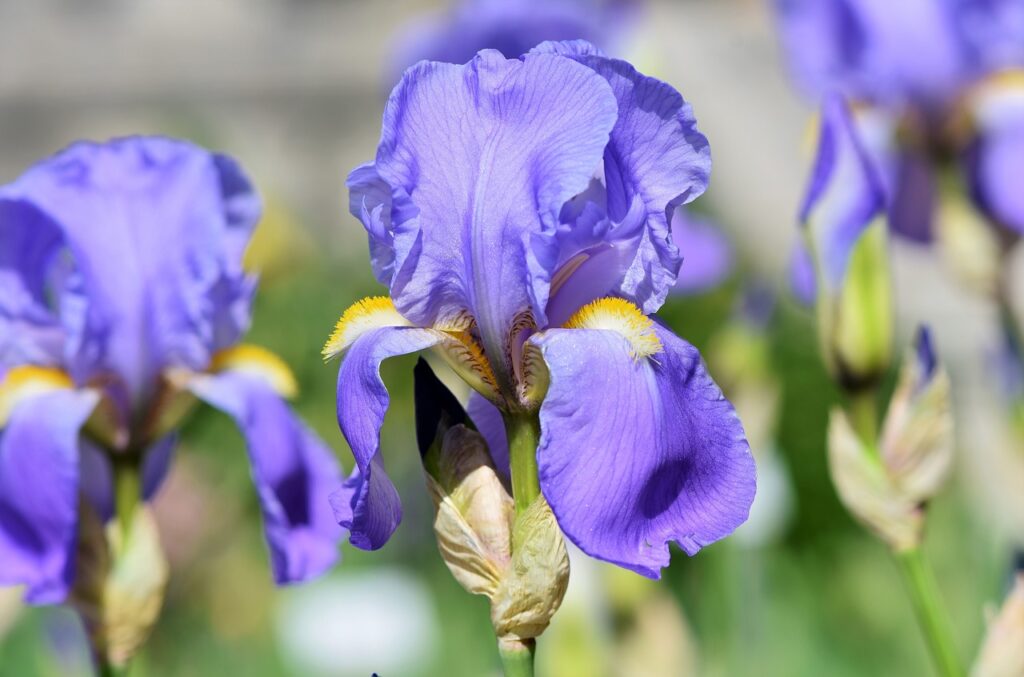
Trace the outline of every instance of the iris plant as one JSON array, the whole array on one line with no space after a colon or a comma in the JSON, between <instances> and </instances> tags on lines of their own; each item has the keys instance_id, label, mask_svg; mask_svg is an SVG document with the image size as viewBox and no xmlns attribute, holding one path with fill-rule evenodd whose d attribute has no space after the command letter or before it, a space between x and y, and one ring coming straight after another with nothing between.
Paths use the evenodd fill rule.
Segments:
<instances>
[{"instance_id":1,"label":"iris plant","mask_svg":"<svg viewBox=\"0 0 1024 677\"><path fill-rule=\"evenodd\" d=\"M337 517L357 548L374 549L384 545L401 520L401 506L380 451L380 432L389 398L378 368L387 357L433 349L475 390L468 407L473 423L486 439L495 467L509 480L518 515L543 496L565 535L588 554L654 578L669 561L668 543L675 540L689 555L730 533L745 520L755 491L755 468L741 424L704 367L696 349L653 318L677 278L681 260L670 234L670 213L705 190L710 168L709 149L689 106L674 89L579 41L542 44L517 60L484 50L464 66L424 61L409 69L388 99L376 158L349 174L350 208L368 231L373 270L392 295L362 300L345 311L323 352L328 358L345 352L338 376L338 421L356 459L357 471L332 498Z\"/></svg>"},{"instance_id":2,"label":"iris plant","mask_svg":"<svg viewBox=\"0 0 1024 677\"><path fill-rule=\"evenodd\" d=\"M75 550L85 524L98 518L131 533L136 503L153 496L166 473L186 413L200 399L231 416L246 439L276 582L304 581L334 564L342 532L333 521L327 495L344 478L331 452L291 411L283 398L295 392L295 381L282 361L267 350L240 342L248 327L256 279L242 269L242 254L260 214L260 202L249 181L234 160L177 140L135 136L100 144L82 141L37 164L0 193L0 585L23 584L30 604L54 604L84 593Z\"/></svg>"},{"instance_id":3,"label":"iris plant","mask_svg":"<svg viewBox=\"0 0 1024 677\"><path fill-rule=\"evenodd\" d=\"M952 427L948 378L939 364L927 329L921 330L903 362L900 383L889 401L884 426L880 426L878 411L881 381L890 366L893 339L891 290L889 281L884 189L849 106L840 95L831 95L822 104L817 154L800 214L804 244L812 274L822 352L830 372L845 397L844 407L833 410L829 428L829 454L831 475L845 506L892 549L902 569L925 635L941 675L963 674L936 587L920 549L927 504L941 489L952 462Z\"/></svg>"},{"instance_id":4,"label":"iris plant","mask_svg":"<svg viewBox=\"0 0 1024 677\"><path fill-rule=\"evenodd\" d=\"M850 100L861 141L876 171L892 232L914 243L937 240L951 268L963 280L989 297L1000 310L999 379L1011 370L1014 381L1024 379L1022 326L1011 297L1010 262L1024 229L1024 196L1019 187L1024 168L1024 4L1017 0L903 0L891 3L871 0L776 0L779 24L796 79L815 98L836 91ZM797 251L793 271L794 288L804 300L814 296L807 252ZM1024 411L1024 399L1011 388L1006 394L1010 411Z\"/></svg>"}]
</instances>

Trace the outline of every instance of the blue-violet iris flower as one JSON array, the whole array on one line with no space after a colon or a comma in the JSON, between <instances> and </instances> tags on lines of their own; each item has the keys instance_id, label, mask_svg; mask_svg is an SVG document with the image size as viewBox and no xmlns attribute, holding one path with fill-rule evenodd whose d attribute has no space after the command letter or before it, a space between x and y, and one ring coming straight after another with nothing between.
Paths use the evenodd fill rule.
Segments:
<instances>
[{"instance_id":1,"label":"blue-violet iris flower","mask_svg":"<svg viewBox=\"0 0 1024 677\"><path fill-rule=\"evenodd\" d=\"M74 581L80 503L107 520L114 514L113 465L128 462L140 466L143 498L151 498L166 473L183 413L199 398L233 417L246 439L275 579L280 583L303 580L326 570L336 559L342 532L334 521L326 496L344 478L331 451L295 416L281 397L295 390L294 379L281 360L262 348L239 343L249 324L256 279L242 270L242 254L261 212L259 198L233 159L168 138L134 137L103 143L80 142L41 162L0 190L0 585L23 584L30 603L58 603L66 597Z\"/></svg>"},{"instance_id":2,"label":"blue-violet iris flower","mask_svg":"<svg viewBox=\"0 0 1024 677\"><path fill-rule=\"evenodd\" d=\"M776 0L780 29L796 78L805 90L817 97L836 90L853 102L865 141L885 185L889 221L895 232L914 241L931 240L939 186L935 170L955 167L978 207L1009 233L1024 234L1024 199L1017 180L1024 171L1024 3L1017 0Z\"/></svg>"},{"instance_id":3,"label":"blue-violet iris flower","mask_svg":"<svg viewBox=\"0 0 1024 677\"><path fill-rule=\"evenodd\" d=\"M378 369L385 358L435 348L476 391L468 411L487 440L497 466L507 473L508 447L499 415L539 409L540 439L536 453L540 488L565 534L586 553L655 578L669 561L668 541L677 541L689 555L730 533L746 519L755 491L755 467L739 419L705 369L696 349L648 316L659 308L674 283L681 261L671 237L669 214L704 191L710 170L709 147L684 99L671 87L581 41L543 44L516 60L487 49L463 66L423 61L407 71L387 103L376 159L349 174L350 207L368 231L373 270L392 295L361 301L345 312L323 352L328 358L346 351L338 376L338 420L356 458L357 471L331 499L338 518L357 547L374 550L386 542L400 522L401 506L380 452L380 432L389 398Z\"/></svg>"}]
</instances>

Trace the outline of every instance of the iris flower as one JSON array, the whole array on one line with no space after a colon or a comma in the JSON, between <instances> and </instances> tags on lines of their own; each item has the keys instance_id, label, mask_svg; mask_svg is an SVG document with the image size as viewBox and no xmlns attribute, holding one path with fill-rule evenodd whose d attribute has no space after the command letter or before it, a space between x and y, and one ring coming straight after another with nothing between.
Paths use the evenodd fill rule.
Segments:
<instances>
[{"instance_id":1,"label":"iris flower","mask_svg":"<svg viewBox=\"0 0 1024 677\"><path fill-rule=\"evenodd\" d=\"M399 497L385 470L379 436L389 398L378 367L388 357L430 349L437 350L476 391L468 411L487 440L497 467L508 474L509 450L502 422L539 409L540 435L535 457L540 488L565 534L587 554L655 578L669 561L669 541L676 541L689 554L729 534L746 519L755 489L755 467L739 419L705 369L697 349L651 318L675 282L681 261L671 237L669 214L704 191L710 170L709 148L689 106L674 89L580 41L543 44L516 60L486 49L464 66L424 61L408 70L388 100L376 158L349 174L350 208L368 230L373 271L392 295L359 301L345 312L324 349L326 358L345 353L338 376L338 421L355 457L358 470L332 498L337 517L357 547L374 550L386 542L402 518Z\"/></svg>"},{"instance_id":2,"label":"iris flower","mask_svg":"<svg viewBox=\"0 0 1024 677\"><path fill-rule=\"evenodd\" d=\"M885 187L890 223L895 232L914 241L931 240L939 185L937 170L956 167L976 204L996 223L1011 233L1024 234L1024 202L1016 180L1024 171L1024 3L1017 0L902 0L892 3L874 0L776 0L780 29L796 78L806 91L817 97L836 90L853 102L865 141Z\"/></svg>"},{"instance_id":3,"label":"iris flower","mask_svg":"<svg viewBox=\"0 0 1024 677\"><path fill-rule=\"evenodd\" d=\"M421 59L460 64L468 62L478 51L494 48L508 58L515 58L545 41L585 40L613 54L643 3L633 0L465 0L432 21L415 24L399 41L396 75ZM698 294L716 287L728 277L733 267L733 249L724 232L707 218L679 207L672 216L672 236L688 263L680 272L673 293L680 295Z\"/></svg>"},{"instance_id":4,"label":"iris flower","mask_svg":"<svg viewBox=\"0 0 1024 677\"><path fill-rule=\"evenodd\" d=\"M182 417L199 398L232 417L246 439L276 582L299 581L319 573L335 562L340 533L327 502L328 489L344 479L330 450L292 413L281 396L293 393L296 384L286 366L269 351L239 342L248 328L256 279L242 270L242 254L260 214L260 200L234 160L170 138L137 137L102 143L80 142L40 162L0 192L0 585L25 584L28 602L42 604L64 601L75 579L75 551L81 509L92 509L105 520L113 516L116 469L131 465L141 470L141 492L146 499L155 493L171 459Z\"/></svg>"}]
</instances>

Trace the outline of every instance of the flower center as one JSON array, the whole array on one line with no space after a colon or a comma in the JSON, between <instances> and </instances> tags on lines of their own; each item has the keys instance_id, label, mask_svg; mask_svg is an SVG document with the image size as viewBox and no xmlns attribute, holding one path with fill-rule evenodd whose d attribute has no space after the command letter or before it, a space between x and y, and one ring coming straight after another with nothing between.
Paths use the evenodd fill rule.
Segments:
<instances>
[{"instance_id":1,"label":"flower center","mask_svg":"<svg viewBox=\"0 0 1024 677\"><path fill-rule=\"evenodd\" d=\"M580 308L564 325L567 328L607 330L617 332L630 343L632 358L649 357L661 351L662 345L654 330L654 322L641 312L639 308L630 302L620 298L609 297L596 300Z\"/></svg>"}]
</instances>

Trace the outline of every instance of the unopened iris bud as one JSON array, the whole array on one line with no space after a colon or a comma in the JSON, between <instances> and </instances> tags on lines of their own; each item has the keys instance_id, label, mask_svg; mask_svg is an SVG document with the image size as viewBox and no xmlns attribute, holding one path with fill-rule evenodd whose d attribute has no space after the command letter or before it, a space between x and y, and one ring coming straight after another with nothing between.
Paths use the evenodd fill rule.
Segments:
<instances>
[{"instance_id":1,"label":"unopened iris bud","mask_svg":"<svg viewBox=\"0 0 1024 677\"><path fill-rule=\"evenodd\" d=\"M1014 677L1024 674L1024 573L1018 573L1015 578L1014 585L1002 608L990 624L977 660L972 670L972 677Z\"/></svg>"},{"instance_id":2,"label":"unopened iris bud","mask_svg":"<svg viewBox=\"0 0 1024 677\"><path fill-rule=\"evenodd\" d=\"M851 110L839 96L826 98L823 105L817 157L801 213L806 246L814 267L820 341L827 365L837 380L849 390L857 390L876 383L890 365L893 326L883 187L859 137Z\"/></svg>"},{"instance_id":3,"label":"unopened iris bud","mask_svg":"<svg viewBox=\"0 0 1024 677\"><path fill-rule=\"evenodd\" d=\"M124 531L115 519L104 526L97 514L84 504L81 511L80 537L76 561L77 576L70 600L84 621L94 653L101 662L118 667L124 667L147 638L159 615L169 575L169 568L160 543L155 521L148 507L140 506L134 511L130 528Z\"/></svg>"},{"instance_id":4,"label":"unopened iris bud","mask_svg":"<svg viewBox=\"0 0 1024 677\"><path fill-rule=\"evenodd\" d=\"M453 576L469 593L485 595L491 600L492 620L499 641L520 642L541 635L560 604L568 582L568 559L560 529L544 498L539 498L516 518L513 500L498 473L482 435L472 428L463 408L432 371L422 359L415 368L417 438L427 476L428 489L435 506L434 529L441 555Z\"/></svg>"},{"instance_id":5,"label":"unopened iris bud","mask_svg":"<svg viewBox=\"0 0 1024 677\"><path fill-rule=\"evenodd\" d=\"M891 400L880 441L863 440L855 431L845 413L838 409L833 412L829 430L829 459L831 472L844 506L894 550L899 552L916 548L921 542L926 504L942 487L952 464L952 417L950 409L950 386L948 376L937 363L928 331L922 328L904 362L897 387Z\"/></svg>"},{"instance_id":6,"label":"unopened iris bud","mask_svg":"<svg viewBox=\"0 0 1024 677\"><path fill-rule=\"evenodd\" d=\"M944 263L967 288L987 296L994 296L998 289L1002 246L998 232L992 228L985 216L969 198L969 194L960 177L948 170L943 177L937 216L937 240Z\"/></svg>"}]
</instances>

